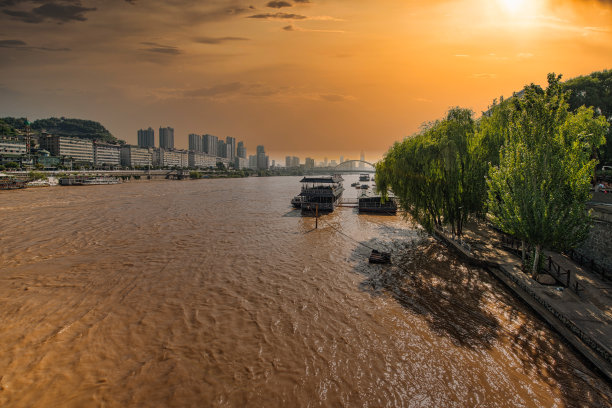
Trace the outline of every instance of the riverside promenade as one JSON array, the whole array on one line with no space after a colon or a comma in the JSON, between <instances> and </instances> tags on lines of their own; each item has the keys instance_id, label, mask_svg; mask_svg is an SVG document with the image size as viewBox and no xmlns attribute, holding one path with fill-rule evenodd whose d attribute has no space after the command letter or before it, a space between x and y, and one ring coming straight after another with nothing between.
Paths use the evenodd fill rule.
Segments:
<instances>
[{"instance_id":1,"label":"riverside promenade","mask_svg":"<svg viewBox=\"0 0 612 408\"><path fill-rule=\"evenodd\" d=\"M601 371L608 380L612 382L612 282L603 279L593 272L580 266L564 255L547 251L545 253L546 260L550 257L565 273L563 280L565 284L569 272L569 287L564 287L559 281L557 285L543 285L532 279L529 272L523 271L521 258L512 252L504 243L503 235L484 223L472 223L464 229L462 244L451 238L450 233L439 230L435 232L437 236L459 252L467 261L484 267L499 279L570 343L579 352Z\"/></svg>"}]
</instances>

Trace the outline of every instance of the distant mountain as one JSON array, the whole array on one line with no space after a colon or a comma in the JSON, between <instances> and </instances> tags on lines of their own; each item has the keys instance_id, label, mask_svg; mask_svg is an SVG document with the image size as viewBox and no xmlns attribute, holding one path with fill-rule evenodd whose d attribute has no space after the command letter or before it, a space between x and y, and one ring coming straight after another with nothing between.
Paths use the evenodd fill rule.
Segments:
<instances>
[{"instance_id":1,"label":"distant mountain","mask_svg":"<svg viewBox=\"0 0 612 408\"><path fill-rule=\"evenodd\" d=\"M66 118L63 117L59 118L52 118L35 120L30 126L32 133L37 134L44 132L55 135L84 138L102 142L117 144L124 144L125 142L116 138L102 125L98 122L89 120ZM15 129L24 130L27 122L26 118L17 118L7 117L0 119L0 132L2 132L2 123Z\"/></svg>"}]
</instances>

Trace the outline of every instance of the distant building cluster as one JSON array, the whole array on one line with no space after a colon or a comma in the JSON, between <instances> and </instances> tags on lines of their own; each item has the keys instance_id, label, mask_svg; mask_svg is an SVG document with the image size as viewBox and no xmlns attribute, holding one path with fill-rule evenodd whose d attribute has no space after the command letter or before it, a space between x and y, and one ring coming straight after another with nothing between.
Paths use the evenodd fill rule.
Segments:
<instances>
[{"instance_id":1,"label":"distant building cluster","mask_svg":"<svg viewBox=\"0 0 612 408\"><path fill-rule=\"evenodd\" d=\"M227 167L232 166L237 169L251 168L260 170L269 168L267 156L260 157L264 150L263 146L257 146L257 163L253 166L249 166L246 147L242 141L236 143L236 138L227 136L224 140L209 134L200 135L192 133L188 135L189 148L185 150L175 148L174 128L170 127L159 127L158 146L155 146L155 130L149 127L137 131L137 145L125 145L101 143L83 138L54 135L44 133L36 137L37 141L32 144L31 139L21 135L10 138L0 136L0 164L18 163L20 167L38 165L44 168L56 168L61 165L70 167L93 166L105 168L118 168L122 167L137 168L151 167L156 168L216 168L220 163ZM26 146L29 141L33 148L29 149Z\"/></svg>"}]
</instances>

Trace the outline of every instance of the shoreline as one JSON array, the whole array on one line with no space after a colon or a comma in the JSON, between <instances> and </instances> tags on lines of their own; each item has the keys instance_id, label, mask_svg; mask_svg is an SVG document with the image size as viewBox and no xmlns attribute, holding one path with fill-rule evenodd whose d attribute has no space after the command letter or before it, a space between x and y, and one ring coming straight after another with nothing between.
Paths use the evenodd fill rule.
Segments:
<instances>
[{"instance_id":1,"label":"shoreline","mask_svg":"<svg viewBox=\"0 0 612 408\"><path fill-rule=\"evenodd\" d=\"M553 287L540 284L520 269L521 259L502 249L496 253L491 252L478 254L462 245L448 236L444 231L435 230L432 236L444 243L460 256L462 260L472 265L481 267L498 280L503 283L510 293L523 302L539 317L558 333L580 355L593 365L609 383L612 383L612 353L610 353L610 341L611 337L606 335L604 330L609 327L609 317L600 310L595 310L594 306L585 296L581 297L570 292L569 288L564 289L562 295L552 294ZM485 242L472 239L470 243L482 246ZM590 321L591 327L587 327L586 321ZM601 327L594 329L593 325Z\"/></svg>"}]
</instances>

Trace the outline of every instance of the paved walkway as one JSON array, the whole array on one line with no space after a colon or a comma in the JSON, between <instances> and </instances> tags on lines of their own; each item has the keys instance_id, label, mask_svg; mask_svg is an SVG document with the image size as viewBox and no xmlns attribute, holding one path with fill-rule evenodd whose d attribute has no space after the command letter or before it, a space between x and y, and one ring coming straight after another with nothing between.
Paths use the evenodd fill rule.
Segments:
<instances>
[{"instance_id":1,"label":"paved walkway","mask_svg":"<svg viewBox=\"0 0 612 408\"><path fill-rule=\"evenodd\" d=\"M542 285L532 279L529 273L523 272L521 258L502 248L501 234L482 223L473 223L465 228L463 244L450 239L450 234L437 232L443 239L452 245L471 261L484 265L507 285L571 343L612 381L612 282L603 282L599 276L580 266L564 255L547 251L544 256L549 256L565 270L571 270L570 284L574 286L577 281L582 289L577 293L566 287Z\"/></svg>"}]
</instances>

